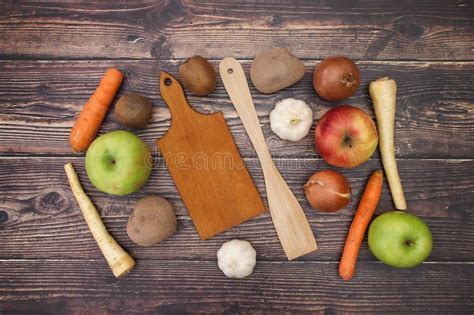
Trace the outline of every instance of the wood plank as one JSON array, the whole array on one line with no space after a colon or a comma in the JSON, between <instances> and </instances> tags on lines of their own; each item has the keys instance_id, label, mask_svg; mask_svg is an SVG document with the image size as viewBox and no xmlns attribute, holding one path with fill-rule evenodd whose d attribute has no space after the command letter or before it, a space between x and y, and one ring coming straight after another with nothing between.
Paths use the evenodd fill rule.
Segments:
<instances>
[{"instance_id":1,"label":"wood plank","mask_svg":"<svg viewBox=\"0 0 474 315\"><path fill-rule=\"evenodd\" d=\"M291 0L233 2L221 0L164 0L127 3L0 2L0 313L104 314L109 313L300 313L323 314L362 312L367 313L471 313L474 308L474 156L474 75L474 6L465 0L424 2L379 0L367 2ZM159 95L158 80L159 69L175 74L180 60L197 53L214 59L213 64L228 55L244 60L247 73L250 59L259 51L274 45L286 46L307 63L305 79L293 87L274 95L260 95L252 88L264 132L278 166L304 208L319 242L319 251L293 262L287 262L267 213L205 242L200 241L166 168L158 156L150 181L137 194L113 198L97 191L85 177L83 156L71 154L67 141L74 118L108 66L114 65L126 70L127 79L119 95L133 90L151 98L155 106L152 125L137 134L154 148L154 141L165 133L170 123L169 113ZM356 205L370 171L381 167L377 152L367 164L353 170L341 170L349 179L355 196L348 207L334 214L321 214L309 208L301 187L315 170L329 168L315 153L311 135L296 144L279 140L270 130L268 116L275 102L286 97L302 98L313 107L315 122L333 105L318 98L311 87L312 72L319 59L336 54L346 54L359 61L363 83L356 96L345 102L361 107L373 116L367 93L368 82L386 74L398 80L400 93L396 132L397 154L410 211L424 218L433 231L434 249L427 262L412 270L395 270L375 261L364 241L355 278L347 284L337 276L337 264ZM99 208L108 229L138 261L136 270L120 281L114 278L91 236L68 187L62 167L68 161L74 161L85 188ZM155 192L165 197L177 207L178 231L171 239L147 249L130 242L124 229L136 199ZM220 81L217 89L209 98L189 97L190 103L203 114L222 110L260 192L265 197L262 174L249 141ZM216 266L216 251L223 242L234 238L249 239L258 251L258 264L252 277L242 280L226 279ZM393 208L386 183L377 213ZM100 132L122 128L110 114Z\"/></svg>"},{"instance_id":2,"label":"wood plank","mask_svg":"<svg viewBox=\"0 0 474 315\"><path fill-rule=\"evenodd\" d=\"M219 58L230 56L237 58L253 58L257 52L273 45L288 47L300 58L321 58L336 54L348 55L356 59L396 60L400 59L437 60L472 60L474 36L474 10L472 5L463 1L444 1L440 0L427 2L399 1L395 3L384 1L361 2L350 4L340 1L317 2L304 0L294 1L251 2L201 1L169 1L147 2L137 3L91 3L87 4L71 3L1 3L0 11L0 58L104 58L187 58L195 54L202 54L208 57Z\"/></svg>"},{"instance_id":3,"label":"wood plank","mask_svg":"<svg viewBox=\"0 0 474 315\"><path fill-rule=\"evenodd\" d=\"M337 277L337 263L299 262L257 262L253 275L245 279L227 279L218 268L216 262L143 260L138 262L135 270L119 282L112 276L105 263L95 260L52 260L14 260L0 261L0 311L9 313L31 311L49 313L64 313L81 314L86 313L149 312L171 314L190 312L216 313L289 312L333 313L358 311L362 312L445 313L470 313L473 308L474 269L471 264L424 264L412 270L396 270L378 263L366 262L360 264L357 275L348 284Z\"/></svg>"},{"instance_id":4,"label":"wood plank","mask_svg":"<svg viewBox=\"0 0 474 315\"><path fill-rule=\"evenodd\" d=\"M97 258L101 256L91 236L69 189L62 166L68 161L73 162L85 189L99 209L104 220L112 235L138 259L150 258L165 259L197 259L212 260L221 244L225 241L236 238L248 239L254 244L262 260L286 260L268 212L207 241L200 241L167 170L159 159L148 183L137 193L122 197L105 195L94 188L86 177L83 158L29 158L13 157L0 159L0 248L0 258L43 258L58 257L81 258ZM429 261L474 261L474 181L473 170L474 160L400 160L399 166L410 211L423 217L431 228L435 245ZM381 167L379 160L372 160L358 168L340 171L349 178L353 193L352 202L344 210L331 214L320 213L311 209L305 198L302 187L312 173L316 170L328 168L323 161L316 159L279 159L275 162L304 209L319 243L318 251L300 259L310 261L338 261L348 229L367 178L373 170ZM126 223L136 200L148 194L158 194L170 200L176 208L178 219L178 231L172 238L156 246L145 248L133 244L126 234ZM255 158L244 159L261 195L265 198L263 175ZM377 213L394 208L385 182L383 192ZM364 261L374 261L365 243L362 248L360 259Z\"/></svg>"},{"instance_id":5,"label":"wood plank","mask_svg":"<svg viewBox=\"0 0 474 315\"><path fill-rule=\"evenodd\" d=\"M165 70L177 76L178 61L144 61L1 61L0 66L0 154L46 154L67 155L71 153L68 143L69 131L73 124L75 116L81 109L107 67L114 65L126 71L126 79L119 94L134 91L149 97L155 106L152 122L147 129L138 131L138 135L154 148L156 139L166 133L170 123L169 111L159 95L159 70ZM373 116L373 109L368 97L367 83L377 78L388 75L398 80L399 90L396 134L397 156L401 158L471 158L474 145L474 75L474 62L445 63L397 62L359 62L363 83L353 98L335 104L350 104L361 107ZM316 61L306 61L307 70L303 80L292 87L273 95L261 95L252 86L252 92L265 136L274 157L317 157L313 142L314 127L306 138L298 142L282 141L271 131L268 116L277 101L287 97L294 97L305 100L314 110L315 123L330 108L335 105L318 98L312 87L312 74ZM253 148L220 80L216 90L208 97L188 96L189 103L200 112L207 113L222 111L225 117L242 155L247 157L256 156ZM100 132L124 128L116 122L113 115L109 114ZM248 74L249 61L243 65ZM217 69L217 60L212 63Z\"/></svg>"}]
</instances>

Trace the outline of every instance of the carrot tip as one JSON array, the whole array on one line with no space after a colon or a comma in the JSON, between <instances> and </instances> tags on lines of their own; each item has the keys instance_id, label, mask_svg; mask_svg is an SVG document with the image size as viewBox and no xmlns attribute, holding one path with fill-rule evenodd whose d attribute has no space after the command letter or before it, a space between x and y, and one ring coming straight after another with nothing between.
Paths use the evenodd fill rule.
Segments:
<instances>
[{"instance_id":1,"label":"carrot tip","mask_svg":"<svg viewBox=\"0 0 474 315\"><path fill-rule=\"evenodd\" d=\"M341 273L339 274L341 278L345 281L348 281L352 279L353 275L341 274Z\"/></svg>"}]
</instances>

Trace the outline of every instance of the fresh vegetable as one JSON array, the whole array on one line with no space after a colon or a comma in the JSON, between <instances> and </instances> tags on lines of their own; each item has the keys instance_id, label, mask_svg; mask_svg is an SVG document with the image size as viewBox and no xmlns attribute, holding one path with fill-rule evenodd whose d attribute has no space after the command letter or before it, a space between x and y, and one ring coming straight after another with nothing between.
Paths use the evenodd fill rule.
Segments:
<instances>
[{"instance_id":1,"label":"fresh vegetable","mask_svg":"<svg viewBox=\"0 0 474 315\"><path fill-rule=\"evenodd\" d=\"M78 152L82 152L86 150L95 138L103 120L106 115L110 105L122 82L123 76L121 72L115 68L109 68L106 72L95 91L85 105L71 130L70 137L70 144L73 150Z\"/></svg>"},{"instance_id":2,"label":"fresh vegetable","mask_svg":"<svg viewBox=\"0 0 474 315\"><path fill-rule=\"evenodd\" d=\"M385 77L370 83L369 90L374 107L380 136L380 150L383 164L389 186L396 209L401 210L406 210L407 206L402 186L399 175L395 157L394 138L394 130L396 106L396 101L397 85L395 80Z\"/></svg>"},{"instance_id":3,"label":"fresh vegetable","mask_svg":"<svg viewBox=\"0 0 474 315\"><path fill-rule=\"evenodd\" d=\"M307 135L311 127L313 120L312 110L304 101L291 98L287 98L277 103L275 107L270 114L270 122L272 131L278 135L281 139L295 141L299 141Z\"/></svg>"},{"instance_id":4,"label":"fresh vegetable","mask_svg":"<svg viewBox=\"0 0 474 315\"><path fill-rule=\"evenodd\" d=\"M136 204L133 213L130 215L127 226L127 233L132 241L141 246L151 246L168 238L175 233L177 225L176 214L171 204L166 200L158 196L152 195L141 198Z\"/></svg>"},{"instance_id":5,"label":"fresh vegetable","mask_svg":"<svg viewBox=\"0 0 474 315\"><path fill-rule=\"evenodd\" d=\"M85 160L87 175L94 186L98 189L106 193L114 195L124 195L132 193L136 191L145 184L150 175L152 167L152 158L150 148L138 137L129 131L117 130L102 135L93 141L87 152Z\"/></svg>"},{"instance_id":6,"label":"fresh vegetable","mask_svg":"<svg viewBox=\"0 0 474 315\"><path fill-rule=\"evenodd\" d=\"M353 277L355 270L358 255L363 238L380 199L383 181L383 175L381 171L374 171L369 179L355 215L348 234L339 266L339 274L342 279L349 280Z\"/></svg>"},{"instance_id":7,"label":"fresh vegetable","mask_svg":"<svg viewBox=\"0 0 474 315\"><path fill-rule=\"evenodd\" d=\"M376 258L386 264L395 268L412 268L420 264L427 259L431 253L433 244L431 232L427 224L420 218L412 214L405 211L390 211L384 213L376 218L370 225L368 235L368 241L369 249Z\"/></svg>"},{"instance_id":8,"label":"fresh vegetable","mask_svg":"<svg viewBox=\"0 0 474 315\"><path fill-rule=\"evenodd\" d=\"M64 167L71 189L84 217L85 220L92 234L105 258L115 277L119 278L125 275L131 271L135 265L135 261L115 240L108 232L105 227L95 207L89 198L85 193L82 188L72 163L67 163Z\"/></svg>"},{"instance_id":9,"label":"fresh vegetable","mask_svg":"<svg viewBox=\"0 0 474 315\"><path fill-rule=\"evenodd\" d=\"M331 170L325 170L314 173L303 187L308 201L313 208L325 212L334 212L344 207L349 203L351 195L351 189L346 177L338 172Z\"/></svg>"},{"instance_id":10,"label":"fresh vegetable","mask_svg":"<svg viewBox=\"0 0 474 315\"><path fill-rule=\"evenodd\" d=\"M315 138L316 150L327 163L335 166L351 168L359 165L367 161L371 156L377 147L378 139L377 130L373 121L365 112L356 107L348 105L341 105L333 108L325 113L320 119L315 131Z\"/></svg>"},{"instance_id":11,"label":"fresh vegetable","mask_svg":"<svg viewBox=\"0 0 474 315\"><path fill-rule=\"evenodd\" d=\"M179 72L181 79L186 87L194 94L200 96L204 96L209 94L215 89L216 83L216 71L208 61L204 58L200 56L194 56L181 64L179 68Z\"/></svg>"},{"instance_id":12,"label":"fresh vegetable","mask_svg":"<svg viewBox=\"0 0 474 315\"><path fill-rule=\"evenodd\" d=\"M121 123L130 128L144 128L149 122L152 116L152 105L147 98L135 93L131 93L122 96L117 102L115 106L114 112L116 117Z\"/></svg>"},{"instance_id":13,"label":"fresh vegetable","mask_svg":"<svg viewBox=\"0 0 474 315\"><path fill-rule=\"evenodd\" d=\"M273 93L290 86L301 80L304 75L305 71L304 63L295 57L285 48L274 47L258 54L254 59L251 65L250 75L254 86L262 93Z\"/></svg>"},{"instance_id":14,"label":"fresh vegetable","mask_svg":"<svg viewBox=\"0 0 474 315\"><path fill-rule=\"evenodd\" d=\"M354 95L360 83L360 74L358 68L353 61L346 57L339 56L335 57L330 57L323 60L316 68L313 77L313 86L319 96L328 101L333 101L342 100Z\"/></svg>"},{"instance_id":15,"label":"fresh vegetable","mask_svg":"<svg viewBox=\"0 0 474 315\"><path fill-rule=\"evenodd\" d=\"M218 265L222 272L229 278L243 278L251 275L256 264L256 251L248 241L234 239L223 244L217 253Z\"/></svg>"}]
</instances>

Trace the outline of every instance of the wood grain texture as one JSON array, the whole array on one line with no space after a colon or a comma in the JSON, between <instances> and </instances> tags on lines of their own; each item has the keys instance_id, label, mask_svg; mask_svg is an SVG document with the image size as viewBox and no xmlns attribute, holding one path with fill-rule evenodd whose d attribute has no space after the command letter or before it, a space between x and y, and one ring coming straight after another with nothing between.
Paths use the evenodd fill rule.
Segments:
<instances>
[{"instance_id":1,"label":"wood grain texture","mask_svg":"<svg viewBox=\"0 0 474 315\"><path fill-rule=\"evenodd\" d=\"M474 8L469 1L446 1L414 2L406 0L399 2L375 1L350 4L343 1L257 1L229 2L220 0L214 1L175 1L168 0L156 2L100 4L50 3L3 3L0 7L0 58L163 58L187 58L197 53L212 58L221 58L231 55L237 58L253 58L257 52L275 45L289 48L300 58L322 58L337 53L357 59L400 60L407 59L430 60L472 60L474 37Z\"/></svg>"},{"instance_id":2,"label":"wood grain texture","mask_svg":"<svg viewBox=\"0 0 474 315\"><path fill-rule=\"evenodd\" d=\"M206 115L196 112L187 101L180 83L168 73L162 72L160 76L160 91L163 98L170 110L172 123L167 133L156 142L161 154L185 205L201 238L205 240L209 238L259 215L266 210L262 200L246 167L224 119L221 113Z\"/></svg>"},{"instance_id":3,"label":"wood grain texture","mask_svg":"<svg viewBox=\"0 0 474 315\"><path fill-rule=\"evenodd\" d=\"M140 314L151 312L163 314L192 313L227 313L232 314L260 312L282 313L307 312L324 314L355 311L366 312L404 312L445 313L461 312L466 313L474 307L473 293L474 281L474 270L471 264L424 264L412 270L398 270L373 262L360 263L357 273L349 284L331 275L337 274L337 264L312 262L258 262L252 276L245 279L228 279L223 276L215 261L143 260L139 261L134 272L117 282L101 260L53 260L1 260L0 278L2 285L0 289L0 310L23 312L33 309L37 312L69 314L131 312Z\"/></svg>"},{"instance_id":4,"label":"wood grain texture","mask_svg":"<svg viewBox=\"0 0 474 315\"><path fill-rule=\"evenodd\" d=\"M393 62L359 62L362 78L362 83L355 96L345 101L331 104L318 97L312 87L312 73L317 61L306 61L306 74L301 82L274 95L262 95L251 86L251 91L263 130L273 157L316 157L313 140L314 126L307 137L299 142L281 141L270 129L268 116L277 101L291 96L304 100L312 107L316 123L325 112L337 104L350 104L360 107L374 117L372 105L368 99L368 85L370 81L388 75L398 81L398 98L395 134L396 153L398 158L473 158L472 149L474 145L474 75L474 62L447 63ZM71 152L67 142L74 119L108 67L116 66L125 71L125 80L118 95L128 92L136 92L150 98L155 106L152 121L147 129L134 131L153 148L155 140L165 134L170 125L170 114L159 94L159 70L165 70L178 78L178 61L0 61L0 155L11 154L46 154L65 155ZM255 156L252 146L220 80L216 90L208 97L197 97L187 94L188 101L200 113L222 112L242 155L246 157ZM110 111L100 133L123 128ZM244 70L249 73L249 62L244 62ZM218 60L212 64L217 69Z\"/></svg>"},{"instance_id":5,"label":"wood grain texture","mask_svg":"<svg viewBox=\"0 0 474 315\"><path fill-rule=\"evenodd\" d=\"M474 307L474 104L474 5L467 0L399 1L289 1L164 0L124 2L54 2L0 1L0 313L80 314L155 313L165 314L268 313L344 314L353 312L374 313L471 314ZM213 67L226 55L239 58L248 74L250 62L257 52L275 45L286 47L306 63L306 75L296 85L272 95L263 95L250 88L271 155L304 210L318 239L319 250L290 263L284 256L268 212L206 241L201 242L162 159L155 153L156 166L148 183L139 192L125 197L110 197L94 189L85 175L83 155L72 155L68 146L69 131L78 112L97 85L105 69L114 65L124 70L126 79L118 95L134 91L150 98L155 106L151 126L136 133L154 149L156 139L164 135L170 126L170 115L159 93L159 70L176 75L180 61L197 53L212 59ZM296 143L279 140L270 130L268 116L277 101L287 97L303 98L313 109L315 122L330 108L339 104L353 104L374 115L368 94L368 82L388 75L397 81L399 92L395 139L398 164L410 212L420 215L430 226L434 240L433 252L426 263L412 270L393 270L375 261L364 241L354 279L346 284L337 276L337 264L360 194L371 171L382 168L378 152L368 162L355 169L338 169L349 178L354 198L348 207L334 214L317 213L306 203L302 187L313 171L329 168L315 153L312 135ZM124 280L116 281L107 267L73 199L61 167L72 160L85 189L99 209L109 231L137 260L137 269ZM155 192L171 201L178 214L178 232L163 243L147 248L135 246L126 235L125 225L137 199ZM338 54L356 59L363 81L355 96L343 102L329 104L316 96L311 86L313 68L322 58ZM262 198L266 197L262 172L252 146L220 80L210 97L187 97L197 111L207 114L221 110ZM217 269L216 252L223 242L236 238L249 239L258 251L258 262L254 274L246 280L229 280ZM385 181L378 214L394 207ZM109 113L100 133L122 128Z\"/></svg>"},{"instance_id":6,"label":"wood grain texture","mask_svg":"<svg viewBox=\"0 0 474 315\"><path fill-rule=\"evenodd\" d=\"M223 242L235 238L247 239L253 243L262 260L286 260L268 212L233 229L206 241L200 241L198 235L178 194L171 178L161 160L156 161L156 166L147 184L137 193L122 197L105 195L94 188L85 175L83 158L25 158L0 158L0 230L0 258L84 258L93 259L101 256L87 228L69 189L62 167L68 160L73 162L85 190L99 210L109 231L138 262L142 259L198 259L213 260L217 250ZM408 160L399 160L399 167L410 211L425 218L432 231L435 245L429 261L474 261L474 215L472 205L474 201L474 183L472 179L472 168L474 160ZM278 159L276 163L286 181L292 189L303 208L320 245L317 252L300 258L299 260L338 261L349 226L368 177L372 171L382 167L379 160L372 160L355 169L341 171L350 181L353 194L351 203L338 213L328 214L313 211L306 201L302 187L315 170L329 168L322 160ZM147 194L157 194L170 200L176 208L178 219L178 231L171 239L151 248L145 248L134 245L126 235L126 223L136 201ZM245 162L262 196L266 200L263 176L258 161L252 157ZM393 204L385 181L377 214L393 209ZM361 260L374 260L364 243L361 253Z\"/></svg>"}]
</instances>

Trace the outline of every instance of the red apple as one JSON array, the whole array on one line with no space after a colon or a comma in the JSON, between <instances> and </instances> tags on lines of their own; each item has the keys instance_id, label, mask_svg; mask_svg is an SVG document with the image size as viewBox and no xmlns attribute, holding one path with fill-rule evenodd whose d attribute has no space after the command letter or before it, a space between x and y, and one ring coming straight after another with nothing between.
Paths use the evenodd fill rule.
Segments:
<instances>
[{"instance_id":1,"label":"red apple","mask_svg":"<svg viewBox=\"0 0 474 315\"><path fill-rule=\"evenodd\" d=\"M327 163L335 166L351 168L359 165L368 160L375 150L378 142L378 134L373 120L363 111L356 107L348 105L342 105L334 108L325 113L321 118L315 131L315 136L316 150Z\"/></svg>"}]
</instances>

